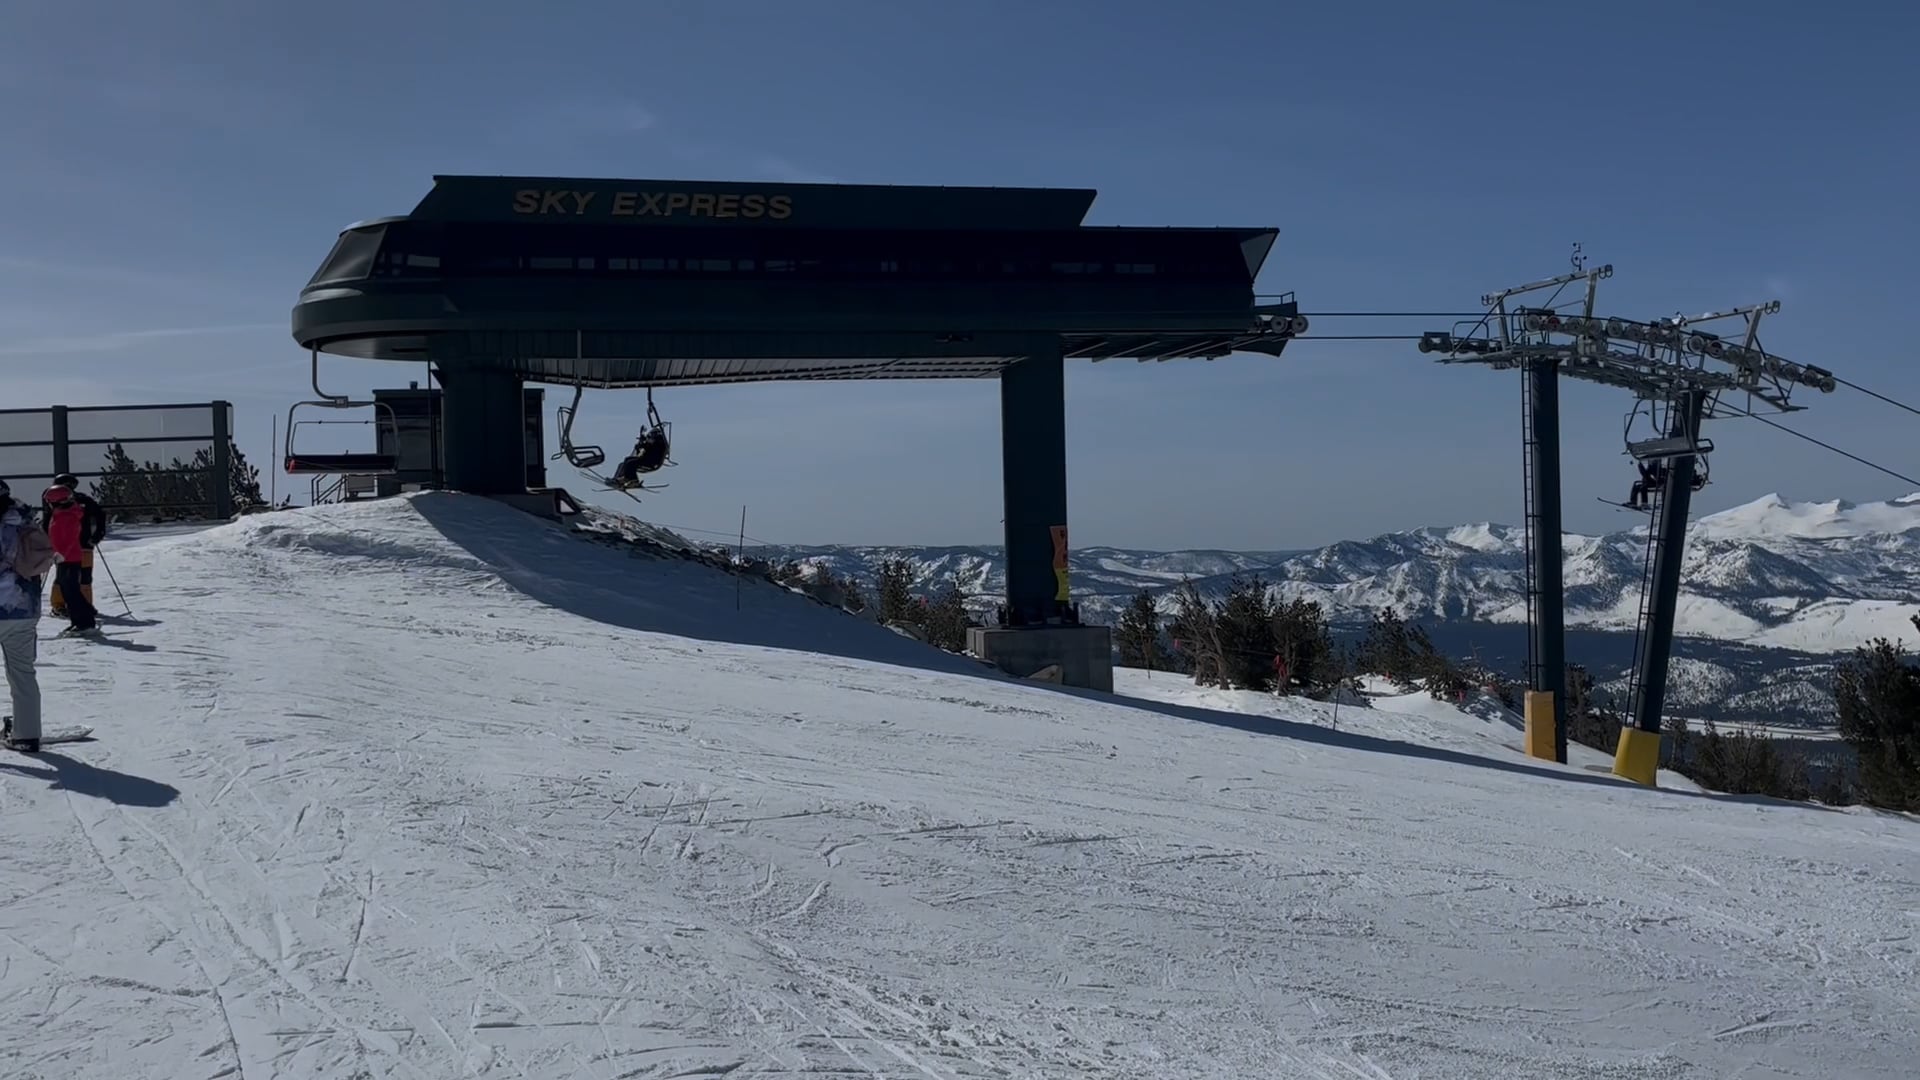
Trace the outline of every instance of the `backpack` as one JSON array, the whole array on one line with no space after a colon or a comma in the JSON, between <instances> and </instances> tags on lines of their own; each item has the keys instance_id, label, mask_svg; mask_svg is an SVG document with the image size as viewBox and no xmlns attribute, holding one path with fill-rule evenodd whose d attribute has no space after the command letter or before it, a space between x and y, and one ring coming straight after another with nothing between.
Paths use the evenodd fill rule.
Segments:
<instances>
[{"instance_id":1,"label":"backpack","mask_svg":"<svg viewBox=\"0 0 1920 1080\"><path fill-rule=\"evenodd\" d=\"M9 568L23 581L39 579L53 566L56 556L51 540L45 529L29 519L19 525L15 555Z\"/></svg>"}]
</instances>

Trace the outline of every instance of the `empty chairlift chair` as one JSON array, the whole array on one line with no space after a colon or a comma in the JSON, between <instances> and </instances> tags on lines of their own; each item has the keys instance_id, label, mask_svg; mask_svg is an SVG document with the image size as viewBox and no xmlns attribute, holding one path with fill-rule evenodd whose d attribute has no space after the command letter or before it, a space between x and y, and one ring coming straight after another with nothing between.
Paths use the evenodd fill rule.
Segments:
<instances>
[{"instance_id":1,"label":"empty chairlift chair","mask_svg":"<svg viewBox=\"0 0 1920 1080\"><path fill-rule=\"evenodd\" d=\"M391 438L385 442L397 450L399 443L397 417L389 404L376 401L355 401L344 395L329 395L319 387L317 379L317 349L313 358L314 388L320 399L294 403L289 410L283 457L286 472L290 474L329 474L390 475L397 471L398 453L383 453L376 450L381 444L379 430L383 422ZM312 452L297 448L297 432L302 425L315 426L329 424L373 425L376 431L374 452ZM372 418L355 420L295 419L302 408L336 410L373 409Z\"/></svg>"}]
</instances>

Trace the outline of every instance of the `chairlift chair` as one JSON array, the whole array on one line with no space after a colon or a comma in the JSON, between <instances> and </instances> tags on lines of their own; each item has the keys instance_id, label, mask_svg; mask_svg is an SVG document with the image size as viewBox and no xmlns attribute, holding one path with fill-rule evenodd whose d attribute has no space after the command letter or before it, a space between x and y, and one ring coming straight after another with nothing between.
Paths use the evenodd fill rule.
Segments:
<instances>
[{"instance_id":1,"label":"chairlift chair","mask_svg":"<svg viewBox=\"0 0 1920 1080\"><path fill-rule=\"evenodd\" d=\"M557 410L560 449L552 458L563 458L575 468L583 471L592 470L605 462L605 451L597 445L577 446L572 442L571 430L584 390L584 384L576 384L572 403Z\"/></svg>"},{"instance_id":2,"label":"chairlift chair","mask_svg":"<svg viewBox=\"0 0 1920 1080\"><path fill-rule=\"evenodd\" d=\"M354 401L348 395L329 395L318 384L318 347L312 350L312 384L318 399L293 403L289 410L283 455L285 471L290 474L338 474L391 475L397 471L398 453L365 452L323 453L296 452L296 430L302 424L373 424L376 428L375 446L379 445L378 431L381 411L386 413L386 427L393 435L392 444L397 450L399 430L396 416L390 404L377 401ZM372 420L295 420L296 415L302 407L337 410L370 408L375 410Z\"/></svg>"},{"instance_id":3,"label":"chairlift chair","mask_svg":"<svg viewBox=\"0 0 1920 1080\"><path fill-rule=\"evenodd\" d=\"M571 430L584 390L584 384L576 384L572 403L558 410L560 450L551 457L564 460L605 489L621 492L638 501L635 491L656 492L668 486L664 484L646 485L638 478L674 464L671 458L671 424L662 420L653 401L651 387L647 387L647 423L636 443L633 453L624 458L611 478L596 471L607 459L604 449L596 445L578 445L573 442Z\"/></svg>"},{"instance_id":4,"label":"chairlift chair","mask_svg":"<svg viewBox=\"0 0 1920 1080\"><path fill-rule=\"evenodd\" d=\"M634 452L620 463L608 485L622 491L640 490L653 492L662 489L667 485L646 486L639 478L675 464L671 459L671 424L662 420L653 401L652 388L647 387L647 426L636 441Z\"/></svg>"},{"instance_id":5,"label":"chairlift chair","mask_svg":"<svg viewBox=\"0 0 1920 1080\"><path fill-rule=\"evenodd\" d=\"M1645 405L1649 421L1654 423L1657 430L1666 430L1667 425L1659 423L1654 401L1643 399L1636 401L1624 424L1625 453L1638 464L1650 462L1666 468L1669 462L1684 457L1693 457L1696 471L1691 486L1694 491L1701 491L1710 481L1710 456L1714 448L1713 442L1696 432L1690 435L1657 435L1651 438L1636 440L1631 437L1634 421ZM1668 402L1669 414L1673 406Z\"/></svg>"}]
</instances>

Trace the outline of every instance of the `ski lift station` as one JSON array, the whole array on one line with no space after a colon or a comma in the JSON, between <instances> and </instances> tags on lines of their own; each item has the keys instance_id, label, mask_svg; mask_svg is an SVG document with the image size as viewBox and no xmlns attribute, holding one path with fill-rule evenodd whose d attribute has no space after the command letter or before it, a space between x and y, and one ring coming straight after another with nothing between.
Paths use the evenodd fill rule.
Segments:
<instances>
[{"instance_id":1,"label":"ski lift station","mask_svg":"<svg viewBox=\"0 0 1920 1080\"><path fill-rule=\"evenodd\" d=\"M542 496L538 441L529 438L528 382L575 388L573 407L561 413L560 447L572 465L589 470L606 459L600 448L572 446L570 428L582 388L646 388L651 432L666 433L650 403L654 389L757 381L999 378L1001 387L1006 588L1004 625L974 630L974 652L1020 677L1057 665L1066 685L1111 689L1108 628L1080 625L1068 582L1064 364L1082 361L1212 358L1242 351L1278 356L1305 325L1291 296L1259 304L1252 286L1277 236L1277 229L1084 226L1094 190L983 188L442 176L408 215L370 220L343 230L292 310L292 335L312 356L320 408L376 408L320 390L320 353L430 364L440 386L436 470L446 488L493 497ZM289 472L394 475L403 463L397 430L373 454L313 455L296 452L289 416ZM622 487L658 463L653 444L626 464ZM392 423L390 399L377 404Z\"/></svg>"}]
</instances>

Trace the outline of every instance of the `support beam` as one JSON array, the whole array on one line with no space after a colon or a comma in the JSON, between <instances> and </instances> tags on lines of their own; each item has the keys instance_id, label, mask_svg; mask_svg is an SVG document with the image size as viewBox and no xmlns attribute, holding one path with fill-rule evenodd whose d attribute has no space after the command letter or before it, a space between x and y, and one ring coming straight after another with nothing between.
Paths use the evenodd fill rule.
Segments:
<instances>
[{"instance_id":1,"label":"support beam","mask_svg":"<svg viewBox=\"0 0 1920 1080\"><path fill-rule=\"evenodd\" d=\"M213 401L210 407L212 423L212 472L208 486L212 503L212 517L223 521L233 516L232 456L231 405L224 401Z\"/></svg>"},{"instance_id":2,"label":"support beam","mask_svg":"<svg viewBox=\"0 0 1920 1080\"><path fill-rule=\"evenodd\" d=\"M525 424L521 379L514 373L464 367L437 372L443 389L442 415L446 485L451 490L473 494L492 495L524 493L527 489L524 430Z\"/></svg>"},{"instance_id":3,"label":"support beam","mask_svg":"<svg viewBox=\"0 0 1920 1080\"><path fill-rule=\"evenodd\" d=\"M1007 366L1001 373L1003 481L1007 624L1012 627L1070 623L1065 565L1067 510L1064 365L1057 341L1050 348Z\"/></svg>"},{"instance_id":4,"label":"support beam","mask_svg":"<svg viewBox=\"0 0 1920 1080\"><path fill-rule=\"evenodd\" d=\"M1563 719L1566 669L1565 658L1563 548L1558 358L1541 358L1528 361L1526 372L1530 402L1526 437L1531 464L1529 503L1534 513L1530 521L1534 594L1531 600L1530 620L1532 669L1529 674L1528 725L1550 725L1553 761L1567 762L1567 732ZM1540 739L1536 744L1543 750L1548 739ZM1530 753L1537 741L1528 739Z\"/></svg>"},{"instance_id":5,"label":"support beam","mask_svg":"<svg viewBox=\"0 0 1920 1080\"><path fill-rule=\"evenodd\" d=\"M1058 340L1047 343L1001 372L1004 527L1007 578L1004 626L970 628L967 647L974 655L1012 676L1111 693L1113 689L1112 643L1109 627L1080 625L1069 601L1064 366Z\"/></svg>"},{"instance_id":6,"label":"support beam","mask_svg":"<svg viewBox=\"0 0 1920 1080\"><path fill-rule=\"evenodd\" d=\"M1638 681L1632 707L1632 727L1623 731L1613 772L1645 785L1654 784L1687 524L1697 462L1691 454L1671 459L1655 523L1653 562L1646 625L1637 662ZM1698 390L1684 393L1673 405L1672 436L1698 438L1707 396Z\"/></svg>"}]
</instances>

